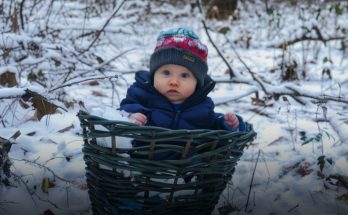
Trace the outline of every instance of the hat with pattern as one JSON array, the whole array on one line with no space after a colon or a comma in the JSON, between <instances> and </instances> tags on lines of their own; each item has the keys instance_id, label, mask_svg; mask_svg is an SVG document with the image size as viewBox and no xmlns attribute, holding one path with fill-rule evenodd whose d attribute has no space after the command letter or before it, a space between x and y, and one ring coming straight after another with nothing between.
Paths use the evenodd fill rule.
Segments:
<instances>
[{"instance_id":1,"label":"hat with pattern","mask_svg":"<svg viewBox=\"0 0 348 215\"><path fill-rule=\"evenodd\" d=\"M156 70L163 65L168 64L174 64L183 66L189 69L193 73L197 80L197 84L199 87L203 86L205 77L208 69L207 62L208 49L200 40L198 36L192 31L184 28L179 28L160 32L154 52L151 56L150 61L150 72L152 79Z\"/></svg>"}]
</instances>

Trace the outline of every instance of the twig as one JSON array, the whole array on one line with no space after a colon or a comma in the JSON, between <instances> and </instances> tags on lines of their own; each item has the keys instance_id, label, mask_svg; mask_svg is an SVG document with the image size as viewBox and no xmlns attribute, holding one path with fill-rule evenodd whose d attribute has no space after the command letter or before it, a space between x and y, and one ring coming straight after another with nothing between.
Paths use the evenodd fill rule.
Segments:
<instances>
[{"instance_id":1,"label":"twig","mask_svg":"<svg viewBox=\"0 0 348 215\"><path fill-rule=\"evenodd\" d=\"M296 43L304 41L321 41L325 46L328 41L337 40L344 40L345 38L344 36L338 37L323 38L322 34L319 29L318 26L314 26L313 25L312 30L314 30L317 35L317 37L307 36L306 34L311 32L305 32L301 37L293 39L294 40L287 41L275 47L282 48L290 45L294 45Z\"/></svg>"},{"instance_id":2,"label":"twig","mask_svg":"<svg viewBox=\"0 0 348 215\"><path fill-rule=\"evenodd\" d=\"M87 65L88 66L92 68L85 71L84 70L84 75L88 74L88 73L97 71L103 74L105 74L102 71L103 67L107 65L111 62L112 62L118 58L121 57L127 53L134 50L134 48L132 48L124 51L108 60L96 66L95 67L93 63L89 63L82 60L79 56L74 54L73 57L74 57L80 62L83 64ZM73 76L70 80L74 78L79 77L82 75L80 74ZM64 78L67 80L68 76ZM108 70L110 70L109 68ZM64 82L65 84L65 81Z\"/></svg>"},{"instance_id":3,"label":"twig","mask_svg":"<svg viewBox=\"0 0 348 215\"><path fill-rule=\"evenodd\" d=\"M23 9L25 1L26 0L22 0L20 4L19 14L20 16L21 25L21 29L24 30L24 22L23 13Z\"/></svg>"},{"instance_id":4,"label":"twig","mask_svg":"<svg viewBox=\"0 0 348 215\"><path fill-rule=\"evenodd\" d=\"M289 213L295 209L299 207L299 204L296 205L288 210L288 214Z\"/></svg>"},{"instance_id":5,"label":"twig","mask_svg":"<svg viewBox=\"0 0 348 215\"><path fill-rule=\"evenodd\" d=\"M250 90L243 93L239 95L223 99L216 100L216 98L214 101L215 105L219 105L228 103L232 101L236 101L242 98L249 96L251 94L256 92L257 90L256 86L255 88L250 89Z\"/></svg>"},{"instance_id":6,"label":"twig","mask_svg":"<svg viewBox=\"0 0 348 215\"><path fill-rule=\"evenodd\" d=\"M232 42L226 37L225 37L228 42L229 42L231 47L233 51L236 55L239 60L245 67L251 76L252 76L253 80L257 82L261 88L265 93L265 94L269 94L268 92L261 81L257 78L256 77L249 67L248 66L242 59L232 44Z\"/></svg>"},{"instance_id":7,"label":"twig","mask_svg":"<svg viewBox=\"0 0 348 215\"><path fill-rule=\"evenodd\" d=\"M38 206L34 199L32 195L33 195L28 186L21 177L12 172L10 173L17 178L19 178L19 179L24 185L27 191L31 198L31 199L36 207L38 207Z\"/></svg>"},{"instance_id":8,"label":"twig","mask_svg":"<svg viewBox=\"0 0 348 215\"><path fill-rule=\"evenodd\" d=\"M86 52L94 45L94 44L100 36L102 34L100 33L104 31L104 30L111 20L117 13L121 8L123 5L127 0L123 0L117 9L115 10L114 11L107 21L105 23L101 29L96 32L96 36L92 42L91 43L86 50L83 51Z\"/></svg>"},{"instance_id":9,"label":"twig","mask_svg":"<svg viewBox=\"0 0 348 215\"><path fill-rule=\"evenodd\" d=\"M204 19L203 17L202 22L203 26L207 35L209 39L209 40L217 52L218 54L222 59L228 68L228 71L231 79L236 76L235 75L234 72L230 65L226 59L220 51L216 45L213 41L208 31L207 25L206 24ZM200 0L197 0L198 7L202 15L203 15L203 12L202 5Z\"/></svg>"},{"instance_id":10,"label":"twig","mask_svg":"<svg viewBox=\"0 0 348 215\"><path fill-rule=\"evenodd\" d=\"M106 79L107 78L109 79L114 78L118 78L118 75L112 75L114 76L109 76L97 77L93 77L77 81L68 83L57 87L53 88L48 91L48 93L50 93L58 89L62 88L83 82L89 81L92 80Z\"/></svg>"},{"instance_id":11,"label":"twig","mask_svg":"<svg viewBox=\"0 0 348 215\"><path fill-rule=\"evenodd\" d=\"M5 201L7 200L3 201L0 201L0 205L5 204L19 204L17 202L9 201ZM5 213L11 215L11 213L7 210L1 207L0 206L0 210L1 210Z\"/></svg>"},{"instance_id":12,"label":"twig","mask_svg":"<svg viewBox=\"0 0 348 215\"><path fill-rule=\"evenodd\" d=\"M43 199L36 193L34 193L35 195L40 201L49 203L50 204L56 208L58 209L62 209L60 208L54 203L48 199Z\"/></svg>"},{"instance_id":13,"label":"twig","mask_svg":"<svg viewBox=\"0 0 348 215\"><path fill-rule=\"evenodd\" d=\"M248 193L247 200L244 212L247 212L248 205L249 203L250 195L252 187L254 177L256 170L260 155L261 151L262 150L259 150L257 158L254 169L252 175L251 181L250 182L249 189Z\"/></svg>"},{"instance_id":14,"label":"twig","mask_svg":"<svg viewBox=\"0 0 348 215\"><path fill-rule=\"evenodd\" d=\"M70 183L73 183L74 181L69 180L59 176L51 169L48 167L42 164L38 163L34 161L32 161L25 159L19 160L21 159L16 159L12 158L12 160L14 160L26 162L37 166L41 168L43 168L49 171L54 177L59 179L59 180Z\"/></svg>"},{"instance_id":15,"label":"twig","mask_svg":"<svg viewBox=\"0 0 348 215\"><path fill-rule=\"evenodd\" d=\"M263 158L262 156L267 172L268 176L268 184L270 182L271 176L268 166L266 160L265 155L262 151Z\"/></svg>"},{"instance_id":16,"label":"twig","mask_svg":"<svg viewBox=\"0 0 348 215\"><path fill-rule=\"evenodd\" d=\"M331 101L340 102L348 104L348 100L346 100L341 97L336 97L327 95L319 96L312 95L303 93L301 93L296 89L295 88L290 86L286 86L286 88L292 91L292 93L283 92L278 94L281 95L288 95L294 97L298 96L301 97L305 97L314 99L320 102L321 103L326 103L327 101Z\"/></svg>"},{"instance_id":17,"label":"twig","mask_svg":"<svg viewBox=\"0 0 348 215\"><path fill-rule=\"evenodd\" d=\"M316 202L310 190L308 190L310 196L312 200L314 205L316 205Z\"/></svg>"},{"instance_id":18,"label":"twig","mask_svg":"<svg viewBox=\"0 0 348 215\"><path fill-rule=\"evenodd\" d=\"M308 93L308 94L304 92L300 93L299 89L297 89L292 86L281 85L275 88L274 85L270 85L263 83L264 87L268 89L272 89L272 91L267 91L267 93L275 98L279 98L281 96L289 96L293 98L294 100L300 104L304 105L306 104L303 100L299 99L302 97L307 98L311 98L317 101L317 102L324 103L330 101L348 104L348 100L343 97L339 96L335 97L335 96L326 95L318 96ZM255 86L254 82L250 80L242 80L235 79L231 80L219 80L215 82L220 83L241 83L250 85ZM284 88L288 90L289 91L283 90L281 90Z\"/></svg>"}]
</instances>

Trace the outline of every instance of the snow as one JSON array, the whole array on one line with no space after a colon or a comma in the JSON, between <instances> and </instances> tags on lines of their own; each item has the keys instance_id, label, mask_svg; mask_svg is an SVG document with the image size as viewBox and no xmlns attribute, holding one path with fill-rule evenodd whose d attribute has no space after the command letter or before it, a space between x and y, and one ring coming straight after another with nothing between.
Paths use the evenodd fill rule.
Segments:
<instances>
[{"instance_id":1,"label":"snow","mask_svg":"<svg viewBox=\"0 0 348 215\"><path fill-rule=\"evenodd\" d=\"M348 62L347 53L343 52L339 40L323 42L306 41L289 46L287 51L273 47L284 42L298 38L314 26L320 27L323 38L338 37L348 37L340 29L348 29L347 3L341 2L344 12L341 16L322 4L309 6L280 7L274 6L275 11L270 15L260 9L254 11L255 4L264 9L264 1L255 1L254 5L246 1L239 4L239 19L226 21L206 20L213 40L223 53L236 73L233 83L225 72L227 68L209 41L201 22L202 16L196 7L190 17L191 9L188 5L177 7L163 3L162 7L157 7L149 1L128 1L112 19L91 50L81 53L93 41L95 34L82 36L87 33L101 29L114 11L110 8L94 7L87 16L82 10L91 4L78 2L54 2L52 8L42 0L26 17L31 21L25 23L25 28L14 34L5 23L0 39L0 75L6 72L15 73L19 84L15 87L0 86L0 136L8 140L18 129L22 133L13 143L9 155L12 162L12 186L0 185L0 214L41 214L48 209L57 214L92 214L87 190L80 123L76 115L80 109L87 109L90 113L112 120L129 121L126 114L117 111L117 106L126 93L126 89L134 81L134 71L148 68L149 58L155 46L159 31L180 27L190 27L208 47L209 74L219 83L210 95L216 104L216 112L234 111L252 124L257 134L257 139L245 149L234 174L213 213L219 215L218 208L229 203L240 211L230 211L229 215L240 214L345 214L348 209L347 200L337 199L348 193L348 189L328 182L331 175L348 176L348 108L347 104ZM18 104L19 99L27 89L45 96L60 107L64 107L64 102L74 102L74 107L59 108L59 113L44 116L40 121L33 119L35 107L24 108ZM280 59L297 62L299 74L304 68L307 76L294 81L281 81ZM27 79L29 71L36 73L43 70L45 80L32 82ZM258 82L251 76L250 71L260 80L271 95L285 94L278 99L268 98ZM117 148L131 148L130 138L117 137ZM48 178L54 185L45 193L40 189L43 178ZM322 170L318 164L318 157L323 156L334 161L331 165L327 160ZM293 94L294 90L306 96L299 97L305 105L301 104L288 94ZM321 75L324 68L330 68L332 79ZM229 27L230 31L223 35L215 32L222 27ZM39 44L38 50L27 50L30 42ZM111 147L110 138L101 138L103 146ZM256 90L264 104L255 104ZM247 36L251 37L249 49L243 39ZM307 140L320 135L320 139L303 144ZM307 36L317 37L316 31L310 30ZM319 6L323 7L317 20L313 14L317 15ZM11 50L6 59L4 49ZM93 78L97 81L96 86L90 83ZM152 11L152 16L146 15L148 9ZM60 61L61 65L55 64L53 59ZM47 33L46 37L39 36L42 32ZM326 56L331 62L323 62ZM4 3L4 7L9 7L10 3ZM32 3L25 1L28 8ZM48 87L41 86L46 81ZM126 176L132 173L123 171ZM97 57L104 61L98 62ZM20 49L22 43L24 50Z\"/></svg>"}]
</instances>

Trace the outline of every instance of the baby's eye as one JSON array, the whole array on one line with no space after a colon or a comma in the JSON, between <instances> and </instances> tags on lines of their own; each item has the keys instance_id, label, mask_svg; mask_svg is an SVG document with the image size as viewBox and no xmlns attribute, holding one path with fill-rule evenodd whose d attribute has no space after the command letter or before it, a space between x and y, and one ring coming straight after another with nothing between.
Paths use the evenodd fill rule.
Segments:
<instances>
[{"instance_id":1,"label":"baby's eye","mask_svg":"<svg viewBox=\"0 0 348 215\"><path fill-rule=\"evenodd\" d=\"M184 78L189 78L190 76L190 74L188 73L181 73L181 77Z\"/></svg>"},{"instance_id":2,"label":"baby's eye","mask_svg":"<svg viewBox=\"0 0 348 215\"><path fill-rule=\"evenodd\" d=\"M162 74L167 76L170 75L170 71L166 70L164 70L163 69Z\"/></svg>"}]
</instances>

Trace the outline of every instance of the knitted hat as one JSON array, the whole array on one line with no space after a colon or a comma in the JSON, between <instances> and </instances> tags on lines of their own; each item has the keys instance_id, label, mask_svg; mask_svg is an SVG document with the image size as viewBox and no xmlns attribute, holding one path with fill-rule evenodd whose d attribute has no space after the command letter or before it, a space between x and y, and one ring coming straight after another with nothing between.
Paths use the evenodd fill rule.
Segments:
<instances>
[{"instance_id":1,"label":"knitted hat","mask_svg":"<svg viewBox=\"0 0 348 215\"><path fill-rule=\"evenodd\" d=\"M150 75L153 80L154 73L158 68L165 64L174 64L183 66L189 69L193 73L197 80L197 84L199 87L203 86L205 77L208 69L207 62L208 49L199 39L199 38L193 31L183 28L179 28L167 31L162 31L157 39L157 43L154 52L151 56L150 63Z\"/></svg>"}]
</instances>

